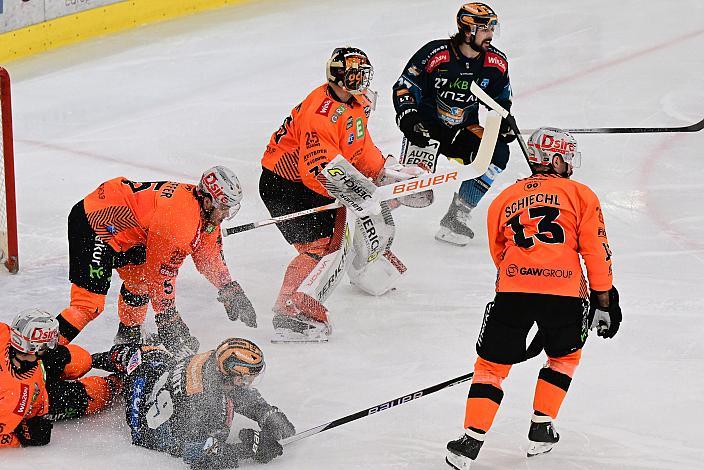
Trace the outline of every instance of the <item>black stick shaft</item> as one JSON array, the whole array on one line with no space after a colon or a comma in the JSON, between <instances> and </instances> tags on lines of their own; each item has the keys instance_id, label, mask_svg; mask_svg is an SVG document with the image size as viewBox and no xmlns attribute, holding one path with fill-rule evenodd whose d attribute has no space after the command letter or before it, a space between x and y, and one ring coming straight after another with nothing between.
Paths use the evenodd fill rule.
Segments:
<instances>
[{"instance_id":1,"label":"black stick shaft","mask_svg":"<svg viewBox=\"0 0 704 470\"><path fill-rule=\"evenodd\" d=\"M671 127L619 127L597 128L570 128L564 129L574 134L625 134L648 133L692 132L697 132L704 129L704 118L701 121L687 126ZM524 134L530 134L536 130L534 129L524 130Z\"/></svg>"},{"instance_id":2,"label":"black stick shaft","mask_svg":"<svg viewBox=\"0 0 704 470\"><path fill-rule=\"evenodd\" d=\"M471 380L474 374L473 372L455 378L400 397L393 400L381 403L371 407L304 431L281 441L282 446L310 436L342 425L392 408L409 402L446 388Z\"/></svg>"}]
</instances>

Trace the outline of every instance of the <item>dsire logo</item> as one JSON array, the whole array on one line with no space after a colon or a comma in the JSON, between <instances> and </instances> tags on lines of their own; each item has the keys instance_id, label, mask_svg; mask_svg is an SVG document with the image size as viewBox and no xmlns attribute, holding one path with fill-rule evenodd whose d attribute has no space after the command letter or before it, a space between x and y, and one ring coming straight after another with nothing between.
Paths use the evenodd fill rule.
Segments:
<instances>
[{"instance_id":1,"label":"dsire logo","mask_svg":"<svg viewBox=\"0 0 704 470\"><path fill-rule=\"evenodd\" d=\"M539 147L543 150L552 151L562 153L569 153L575 151L575 144L564 139L555 139L551 136L547 134L543 136Z\"/></svg>"},{"instance_id":2,"label":"dsire logo","mask_svg":"<svg viewBox=\"0 0 704 470\"><path fill-rule=\"evenodd\" d=\"M45 330L42 328L35 328L31 333L30 337L30 341L35 342L46 343L58 338L58 330Z\"/></svg>"},{"instance_id":3,"label":"dsire logo","mask_svg":"<svg viewBox=\"0 0 704 470\"><path fill-rule=\"evenodd\" d=\"M216 173L212 172L204 177L204 183L209 192L213 198L222 204L229 206L230 202L228 197L224 192L222 188L217 182L217 178Z\"/></svg>"}]
</instances>

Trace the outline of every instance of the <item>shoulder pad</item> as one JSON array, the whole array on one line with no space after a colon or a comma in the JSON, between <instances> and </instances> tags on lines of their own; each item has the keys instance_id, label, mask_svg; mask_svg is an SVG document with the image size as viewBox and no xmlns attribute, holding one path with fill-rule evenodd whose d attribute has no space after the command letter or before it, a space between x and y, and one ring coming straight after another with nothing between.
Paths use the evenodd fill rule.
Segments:
<instances>
[{"instance_id":1,"label":"shoulder pad","mask_svg":"<svg viewBox=\"0 0 704 470\"><path fill-rule=\"evenodd\" d=\"M450 61L450 52L449 47L450 43L449 40L434 40L425 45L423 49L425 53L421 64L427 73L430 73L441 64Z\"/></svg>"}]
</instances>

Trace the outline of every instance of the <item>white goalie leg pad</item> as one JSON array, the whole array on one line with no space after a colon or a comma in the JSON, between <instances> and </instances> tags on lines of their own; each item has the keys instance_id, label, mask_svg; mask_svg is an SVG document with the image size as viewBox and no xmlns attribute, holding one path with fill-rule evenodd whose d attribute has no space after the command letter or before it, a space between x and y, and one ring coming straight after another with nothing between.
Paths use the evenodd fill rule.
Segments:
<instances>
[{"instance_id":1,"label":"white goalie leg pad","mask_svg":"<svg viewBox=\"0 0 704 470\"><path fill-rule=\"evenodd\" d=\"M322 257L318 262L315 267L303 281L297 290L315 299L323 304L341 280L347 268L348 261L354 254L349 227L345 224L340 248Z\"/></svg>"},{"instance_id":2,"label":"white goalie leg pad","mask_svg":"<svg viewBox=\"0 0 704 470\"><path fill-rule=\"evenodd\" d=\"M392 289L395 284L403 275L407 269L405 265L390 251L387 251L373 261L363 265L361 269L356 269L353 263L348 270L348 275L352 284L371 295L380 296Z\"/></svg>"},{"instance_id":3,"label":"white goalie leg pad","mask_svg":"<svg viewBox=\"0 0 704 470\"><path fill-rule=\"evenodd\" d=\"M365 265L372 262L378 258L391 247L395 233L395 226L389 205L386 201L381 204L381 213L377 215L371 215L355 219L355 231L353 239L354 255L352 259L352 264L358 271L363 269Z\"/></svg>"}]
</instances>

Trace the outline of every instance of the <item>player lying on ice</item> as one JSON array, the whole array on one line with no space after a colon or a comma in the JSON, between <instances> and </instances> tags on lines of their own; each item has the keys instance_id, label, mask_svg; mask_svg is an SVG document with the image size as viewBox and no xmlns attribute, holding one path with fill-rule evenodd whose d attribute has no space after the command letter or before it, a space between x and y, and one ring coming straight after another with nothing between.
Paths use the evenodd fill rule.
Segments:
<instances>
[{"instance_id":1,"label":"player lying on ice","mask_svg":"<svg viewBox=\"0 0 704 470\"><path fill-rule=\"evenodd\" d=\"M110 351L93 355L95 367L120 374L125 379L124 398L126 419L130 429L133 444L167 453L181 458L194 469L217 469L237 467L239 461L249 459L266 464L284 452L279 440L295 435L295 429L284 413L266 401L253 386L253 381L262 375L265 368L263 353L253 342L240 338L228 338L215 349L178 360L163 347L127 344L115 345ZM238 422L237 414L258 422L260 430L245 429L239 430L239 442L232 444L226 441L234 421Z\"/></svg>"},{"instance_id":2,"label":"player lying on ice","mask_svg":"<svg viewBox=\"0 0 704 470\"><path fill-rule=\"evenodd\" d=\"M117 375L83 377L91 368L91 355L78 345L61 346L57 344L59 326L57 320L48 313L37 309L31 309L19 313L10 325L0 323L0 447L41 446L50 443L53 421L68 418L74 418L97 412L107 407L119 393L122 381Z\"/></svg>"}]
</instances>

